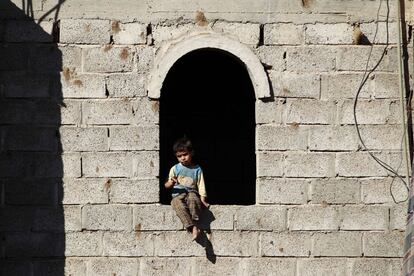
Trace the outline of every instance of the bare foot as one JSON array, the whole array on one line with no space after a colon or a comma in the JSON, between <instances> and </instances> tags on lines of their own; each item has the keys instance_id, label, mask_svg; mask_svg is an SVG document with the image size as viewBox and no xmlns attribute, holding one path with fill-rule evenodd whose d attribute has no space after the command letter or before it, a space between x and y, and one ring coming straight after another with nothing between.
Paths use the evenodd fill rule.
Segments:
<instances>
[{"instance_id":1,"label":"bare foot","mask_svg":"<svg viewBox=\"0 0 414 276\"><path fill-rule=\"evenodd\" d=\"M200 233L200 231L198 227L194 225L192 231L192 239L193 241L197 239Z\"/></svg>"}]
</instances>

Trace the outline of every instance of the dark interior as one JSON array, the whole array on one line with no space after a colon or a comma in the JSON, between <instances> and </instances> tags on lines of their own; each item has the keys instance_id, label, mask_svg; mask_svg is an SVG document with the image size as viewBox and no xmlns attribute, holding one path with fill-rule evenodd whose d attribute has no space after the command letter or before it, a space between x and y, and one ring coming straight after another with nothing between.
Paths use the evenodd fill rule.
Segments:
<instances>
[{"instance_id":1,"label":"dark interior","mask_svg":"<svg viewBox=\"0 0 414 276\"><path fill-rule=\"evenodd\" d=\"M236 57L226 52L214 49L204 49L191 52L179 59L170 70L164 82L161 94L160 109L160 201L164 204L169 204L171 199L170 192L165 190L164 185L169 170L177 161L172 150L172 146L175 140L185 135L192 140L195 148L195 161L202 166L205 177L209 203L213 204L228 205L226 204L247 205L255 204L256 159L255 154L255 93L246 68Z\"/></svg>"}]
</instances>

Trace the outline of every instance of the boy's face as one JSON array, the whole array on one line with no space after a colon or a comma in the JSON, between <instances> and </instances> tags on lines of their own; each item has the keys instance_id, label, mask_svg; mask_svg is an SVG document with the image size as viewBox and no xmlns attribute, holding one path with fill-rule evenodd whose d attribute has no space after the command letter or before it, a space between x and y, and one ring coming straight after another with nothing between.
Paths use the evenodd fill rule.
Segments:
<instances>
[{"instance_id":1,"label":"boy's face","mask_svg":"<svg viewBox=\"0 0 414 276\"><path fill-rule=\"evenodd\" d=\"M175 153L176 156L178 161L183 165L187 166L192 164L192 154L189 152L185 150L181 151L179 151Z\"/></svg>"}]
</instances>

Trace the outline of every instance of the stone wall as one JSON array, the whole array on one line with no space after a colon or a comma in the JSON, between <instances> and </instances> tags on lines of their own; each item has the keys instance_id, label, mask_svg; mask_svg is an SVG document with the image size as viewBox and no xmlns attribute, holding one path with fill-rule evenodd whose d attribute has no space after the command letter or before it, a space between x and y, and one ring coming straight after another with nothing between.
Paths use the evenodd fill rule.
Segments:
<instances>
[{"instance_id":1,"label":"stone wall","mask_svg":"<svg viewBox=\"0 0 414 276\"><path fill-rule=\"evenodd\" d=\"M54 10L38 25L12 4L5 8L0 27L1 85L1 221L0 225L2 274L8 275L171 275L399 275L405 226L406 203L394 204L389 187L400 201L406 197L405 187L362 150L355 129L352 109L354 97L363 74L371 47L360 44L361 32L369 42L373 42L377 1L283 1L234 1L195 2L181 1L103 1L75 1L64 2L57 21L53 21ZM256 206L212 206L213 222L203 221L212 230L198 243L192 242L170 207L159 204L159 102L147 96L147 84L161 46L178 37L205 31L216 33L248 46L259 58L269 78L273 96L256 101L256 141L257 163ZM394 1L391 8L389 49L383 61L362 90L357 111L357 116L366 145L380 158L405 174L402 163L398 84L397 27ZM385 23L381 22L373 50L370 67L378 60L386 41ZM56 4L53 0L32 2L35 17L39 19ZM385 19L385 2L379 18ZM406 2L406 9L411 10L411 2Z\"/></svg>"}]
</instances>

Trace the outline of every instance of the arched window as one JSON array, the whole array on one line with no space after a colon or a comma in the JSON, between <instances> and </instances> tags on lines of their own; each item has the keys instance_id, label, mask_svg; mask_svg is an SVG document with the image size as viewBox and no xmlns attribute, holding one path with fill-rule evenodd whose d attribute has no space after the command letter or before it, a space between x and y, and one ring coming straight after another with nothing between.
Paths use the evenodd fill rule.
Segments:
<instances>
[{"instance_id":1,"label":"arched window","mask_svg":"<svg viewBox=\"0 0 414 276\"><path fill-rule=\"evenodd\" d=\"M179 58L170 69L162 85L160 103L160 199L162 204L170 204L169 191L165 191L164 184L170 167L177 162L172 151L172 145L177 138L185 135L193 141L196 152L196 160L203 168L206 180L206 184L209 200L213 204L230 204L247 205L255 203L256 170L255 143L255 91L245 65L236 57L228 52L222 50L205 48L192 51Z\"/></svg>"}]
</instances>

